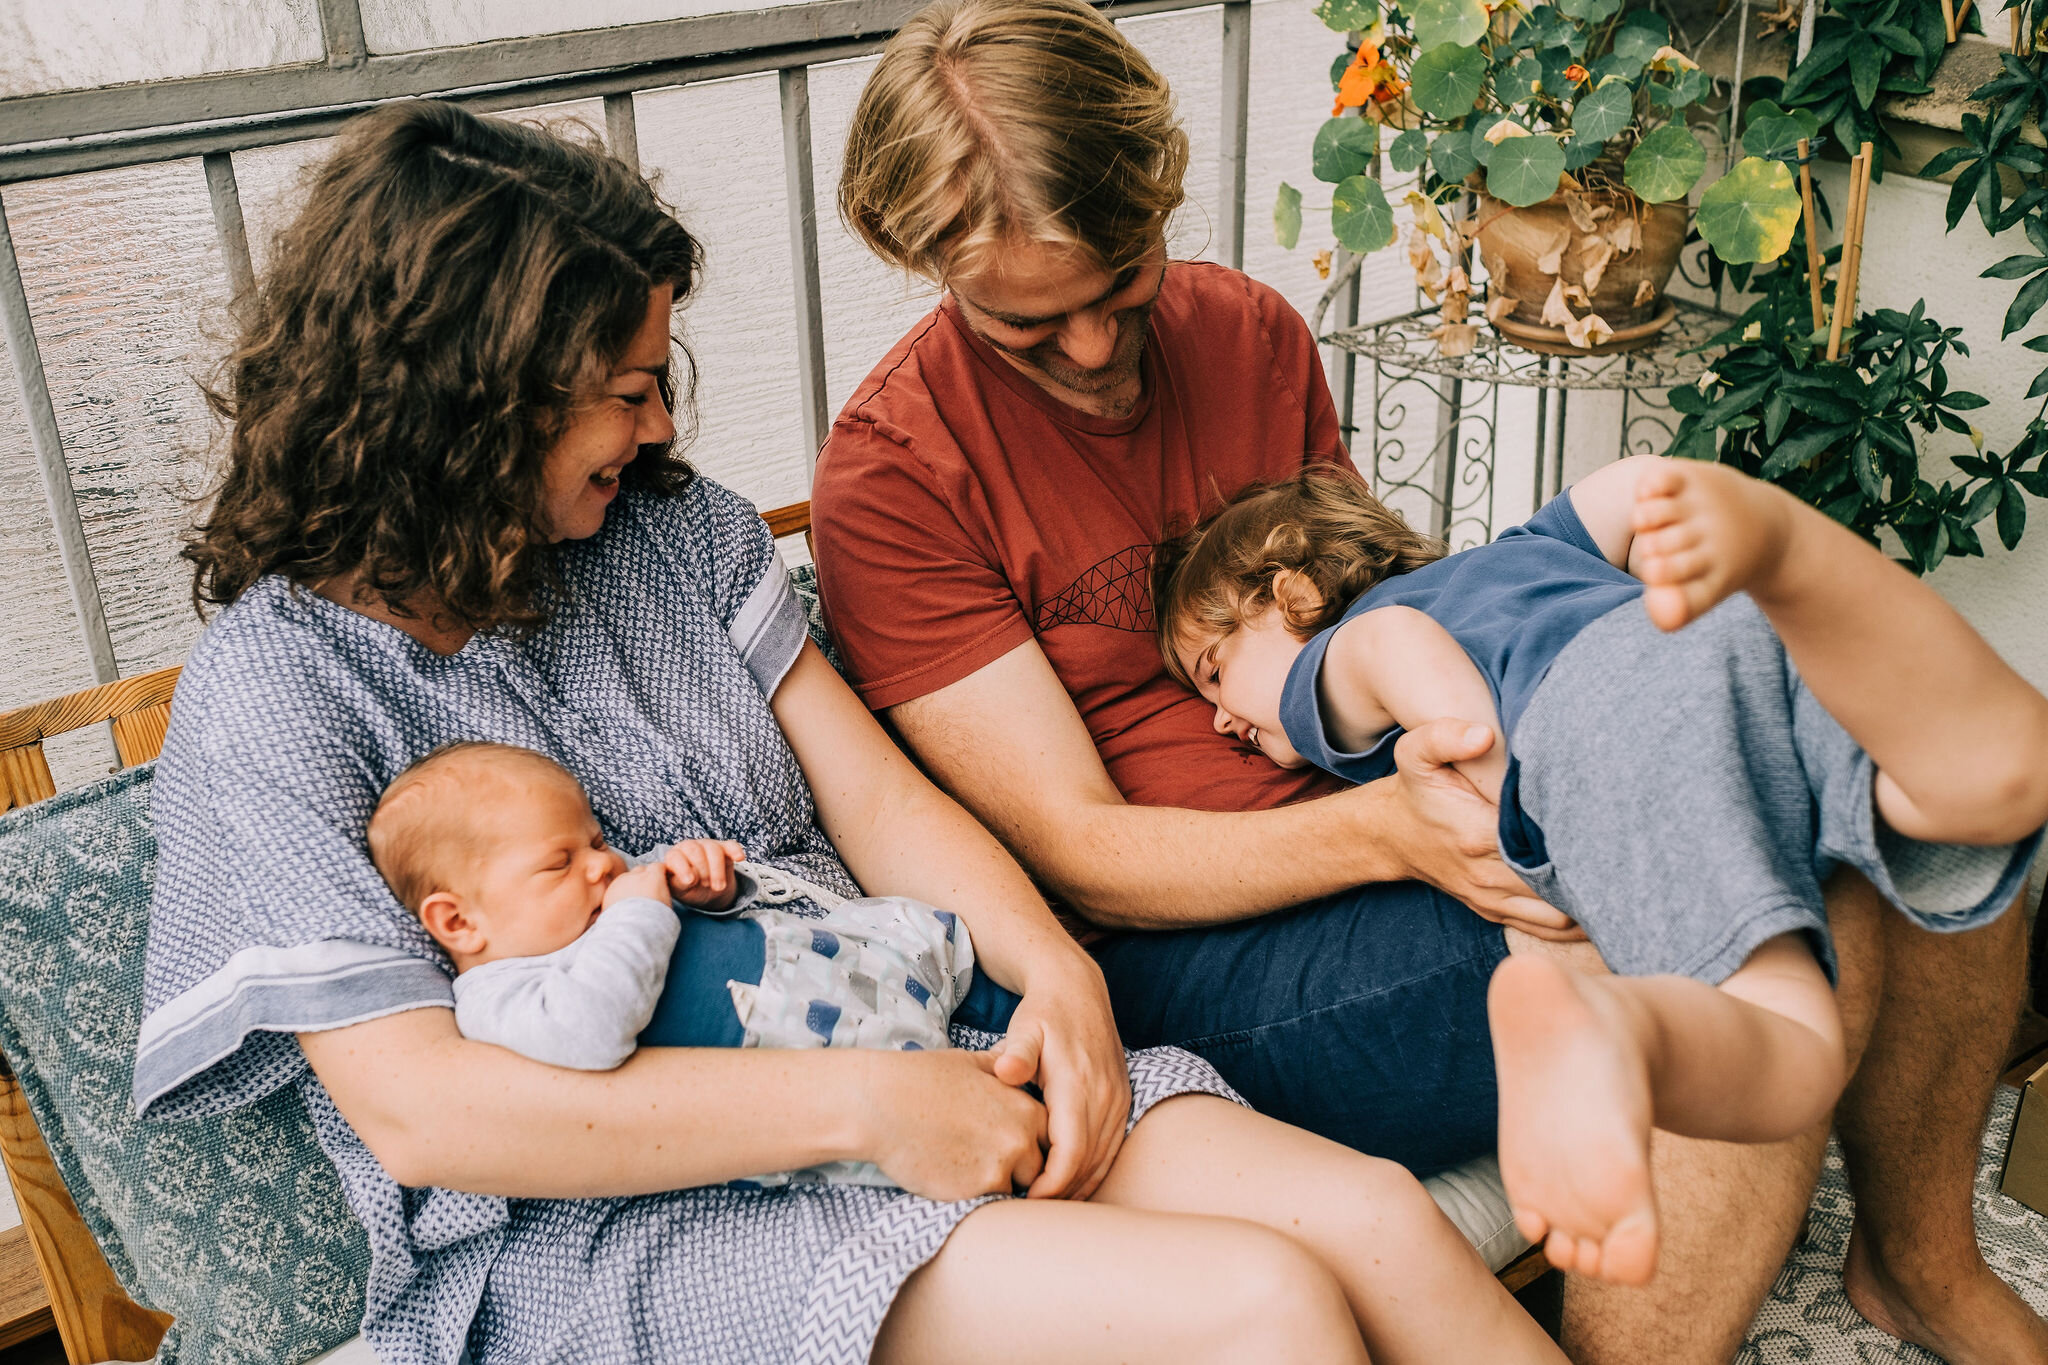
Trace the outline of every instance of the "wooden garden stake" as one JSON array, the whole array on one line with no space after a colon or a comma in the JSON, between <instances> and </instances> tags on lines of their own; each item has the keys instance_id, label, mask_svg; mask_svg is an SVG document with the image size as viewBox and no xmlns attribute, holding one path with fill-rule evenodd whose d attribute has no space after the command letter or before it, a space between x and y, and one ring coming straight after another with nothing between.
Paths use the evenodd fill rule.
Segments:
<instances>
[{"instance_id":1,"label":"wooden garden stake","mask_svg":"<svg viewBox=\"0 0 2048 1365\"><path fill-rule=\"evenodd\" d=\"M1841 269L1838 277L1834 317L1830 332L1828 360L1839 360L1841 339L1846 322L1854 318L1871 172L1874 155L1872 144L1865 142L1851 163L1851 185Z\"/></svg>"},{"instance_id":2,"label":"wooden garden stake","mask_svg":"<svg viewBox=\"0 0 2048 1365\"><path fill-rule=\"evenodd\" d=\"M1800 188L1810 288L1813 329L1816 333L1828 324L1823 297L1823 260L1817 237L1817 216L1809 160L1811 143L1803 137L1798 143Z\"/></svg>"},{"instance_id":3,"label":"wooden garden stake","mask_svg":"<svg viewBox=\"0 0 2048 1365\"><path fill-rule=\"evenodd\" d=\"M1957 25L1957 17L1951 0L1941 0L1941 5L1946 34L1947 43L1953 44L1957 39L1958 34Z\"/></svg>"}]
</instances>

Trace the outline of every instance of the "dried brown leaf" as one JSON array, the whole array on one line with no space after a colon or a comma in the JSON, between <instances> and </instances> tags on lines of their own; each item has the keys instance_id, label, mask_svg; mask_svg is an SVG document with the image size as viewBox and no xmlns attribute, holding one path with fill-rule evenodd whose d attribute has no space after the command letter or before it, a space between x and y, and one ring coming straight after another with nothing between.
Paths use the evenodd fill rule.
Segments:
<instances>
[{"instance_id":1,"label":"dried brown leaf","mask_svg":"<svg viewBox=\"0 0 2048 1365\"><path fill-rule=\"evenodd\" d=\"M1489 298L1484 310L1487 320L1491 323L1497 323L1519 306L1519 300L1505 295L1496 295Z\"/></svg>"},{"instance_id":2,"label":"dried brown leaf","mask_svg":"<svg viewBox=\"0 0 2048 1365\"><path fill-rule=\"evenodd\" d=\"M1633 214L1622 214L1607 226L1604 233L1618 254L1626 254L1640 249L1642 242L1641 226Z\"/></svg>"},{"instance_id":3,"label":"dried brown leaf","mask_svg":"<svg viewBox=\"0 0 2048 1365\"><path fill-rule=\"evenodd\" d=\"M1568 229L1560 227L1554 240L1539 254L1536 265L1539 272L1548 275L1555 276L1562 268L1563 255L1570 242L1570 233Z\"/></svg>"},{"instance_id":4,"label":"dried brown leaf","mask_svg":"<svg viewBox=\"0 0 2048 1365\"><path fill-rule=\"evenodd\" d=\"M1575 346L1587 348L1597 347L1613 337L1613 329L1597 314L1589 314L1582 318L1562 324L1568 341Z\"/></svg>"},{"instance_id":5,"label":"dried brown leaf","mask_svg":"<svg viewBox=\"0 0 2048 1365\"><path fill-rule=\"evenodd\" d=\"M1540 320L1544 325L1563 326L1576 321L1566 302L1563 281L1554 281L1543 309Z\"/></svg>"},{"instance_id":6,"label":"dried brown leaf","mask_svg":"<svg viewBox=\"0 0 2048 1365\"><path fill-rule=\"evenodd\" d=\"M1582 271L1585 290L1589 295L1598 291L1604 273L1615 254L1615 250L1611 243L1600 237L1592 237L1582 243L1587 249L1587 254L1582 259Z\"/></svg>"},{"instance_id":7,"label":"dried brown leaf","mask_svg":"<svg viewBox=\"0 0 2048 1365\"><path fill-rule=\"evenodd\" d=\"M1476 345L1478 329L1475 323L1446 323L1435 329L1430 335L1437 343L1441 354L1448 359L1469 354Z\"/></svg>"},{"instance_id":8,"label":"dried brown leaf","mask_svg":"<svg viewBox=\"0 0 2048 1365\"><path fill-rule=\"evenodd\" d=\"M1636 307L1642 307L1654 301L1658 293L1648 278L1639 281L1632 305Z\"/></svg>"}]
</instances>

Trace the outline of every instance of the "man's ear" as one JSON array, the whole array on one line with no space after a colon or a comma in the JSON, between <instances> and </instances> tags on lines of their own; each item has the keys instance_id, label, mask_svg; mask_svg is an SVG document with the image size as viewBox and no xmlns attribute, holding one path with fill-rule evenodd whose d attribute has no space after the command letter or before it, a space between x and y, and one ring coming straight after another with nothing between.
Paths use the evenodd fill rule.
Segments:
<instances>
[{"instance_id":1,"label":"man's ear","mask_svg":"<svg viewBox=\"0 0 2048 1365\"><path fill-rule=\"evenodd\" d=\"M487 949L488 943L483 927L465 907L460 897L449 891L435 891L422 900L419 913L422 924L432 938L455 956L466 958L476 957Z\"/></svg>"}]
</instances>

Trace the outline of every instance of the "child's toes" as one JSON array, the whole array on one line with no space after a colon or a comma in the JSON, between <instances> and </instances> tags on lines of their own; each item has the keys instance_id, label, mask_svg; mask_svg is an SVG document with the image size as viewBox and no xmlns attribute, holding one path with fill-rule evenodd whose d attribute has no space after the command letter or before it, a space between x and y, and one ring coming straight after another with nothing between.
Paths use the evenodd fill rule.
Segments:
<instances>
[{"instance_id":1,"label":"child's toes","mask_svg":"<svg viewBox=\"0 0 2048 1365\"><path fill-rule=\"evenodd\" d=\"M1662 497L1674 497L1686 489L1685 471L1669 460L1656 463L1641 475L1636 486L1636 496L1639 502L1647 498Z\"/></svg>"},{"instance_id":2,"label":"child's toes","mask_svg":"<svg viewBox=\"0 0 2048 1365\"><path fill-rule=\"evenodd\" d=\"M1543 1244L1550 1232L1548 1220L1541 1214L1524 1206L1515 1206L1513 1210L1514 1221L1519 1232L1530 1244Z\"/></svg>"},{"instance_id":3,"label":"child's toes","mask_svg":"<svg viewBox=\"0 0 2048 1365\"><path fill-rule=\"evenodd\" d=\"M1643 599L1646 612L1654 625L1666 632L1676 631L1693 620L1694 610L1690 597L1683 587L1675 584L1653 584L1645 588Z\"/></svg>"},{"instance_id":4,"label":"child's toes","mask_svg":"<svg viewBox=\"0 0 2048 1365\"><path fill-rule=\"evenodd\" d=\"M1616 1282L1633 1285L1647 1284L1654 1273L1657 1257L1657 1232L1653 1213L1645 1210L1625 1217L1611 1229L1600 1251L1602 1277Z\"/></svg>"},{"instance_id":5,"label":"child's toes","mask_svg":"<svg viewBox=\"0 0 2048 1365\"><path fill-rule=\"evenodd\" d=\"M1578 1239L1561 1230L1552 1230L1542 1243L1545 1259L1555 1268L1564 1273L1576 1273L1578 1262Z\"/></svg>"}]
</instances>

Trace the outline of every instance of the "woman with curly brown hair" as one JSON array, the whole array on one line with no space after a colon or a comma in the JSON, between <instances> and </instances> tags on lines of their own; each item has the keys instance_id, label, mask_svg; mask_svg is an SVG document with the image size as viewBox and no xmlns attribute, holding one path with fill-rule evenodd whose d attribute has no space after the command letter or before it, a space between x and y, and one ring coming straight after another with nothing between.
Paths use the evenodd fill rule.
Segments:
<instances>
[{"instance_id":1,"label":"woman with curly brown hair","mask_svg":"<svg viewBox=\"0 0 2048 1365\"><path fill-rule=\"evenodd\" d=\"M1558 1359L1407 1174L1249 1113L1188 1053L1120 1050L1100 976L996 843L907 763L815 649L762 520L672 451L669 315L699 271L699 249L639 177L585 142L424 103L382 108L347 129L253 298L218 406L232 423L227 477L191 548L200 599L224 605L185 667L156 783L159 858L134 1099L152 1120L231 1109L295 1086L374 1248L363 1332L386 1365L524 1360L1305 1359L1425 1358ZM363 845L379 792L419 756L456 739L515 744L552 756L582 780L607 842L632 849L686 836L736 838L758 859L839 893L905 894L960 911L991 979L1021 995L1004 1037L962 1028L948 1051L641 1049L614 1072L567 1071L463 1038L453 1024L448 960L382 883ZM903 1186L733 1187L748 1174L870 1160Z\"/></svg>"}]
</instances>

